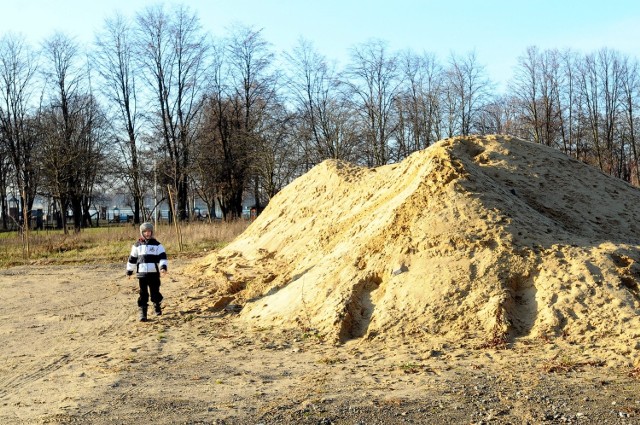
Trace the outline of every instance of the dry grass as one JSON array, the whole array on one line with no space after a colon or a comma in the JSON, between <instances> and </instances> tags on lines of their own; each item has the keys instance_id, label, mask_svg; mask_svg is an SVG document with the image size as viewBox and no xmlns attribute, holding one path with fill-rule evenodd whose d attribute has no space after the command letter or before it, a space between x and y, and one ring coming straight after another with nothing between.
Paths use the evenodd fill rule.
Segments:
<instances>
[{"instance_id":1,"label":"dry grass","mask_svg":"<svg viewBox=\"0 0 640 425\"><path fill-rule=\"evenodd\" d=\"M545 373L566 373L574 371L580 371L587 367L602 367L606 363L603 361L577 361L565 355L557 355L549 360L543 362L541 368Z\"/></svg>"},{"instance_id":2,"label":"dry grass","mask_svg":"<svg viewBox=\"0 0 640 425\"><path fill-rule=\"evenodd\" d=\"M61 231L33 231L29 233L28 244L23 235L12 232L0 233L0 269L23 264L62 264L104 262L126 262L132 243L139 237L138 226L126 225L84 229L78 234L71 233L66 235ZM156 238L161 241L172 258L189 258L204 255L229 243L247 227L248 223L244 221L184 224L180 226L180 238L175 226L159 225L156 231Z\"/></svg>"}]
</instances>

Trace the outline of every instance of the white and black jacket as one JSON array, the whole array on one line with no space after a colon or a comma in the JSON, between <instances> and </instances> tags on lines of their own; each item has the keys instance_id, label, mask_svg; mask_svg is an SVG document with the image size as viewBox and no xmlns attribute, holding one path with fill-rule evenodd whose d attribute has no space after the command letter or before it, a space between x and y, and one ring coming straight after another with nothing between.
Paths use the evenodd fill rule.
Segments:
<instances>
[{"instance_id":1,"label":"white and black jacket","mask_svg":"<svg viewBox=\"0 0 640 425\"><path fill-rule=\"evenodd\" d=\"M167 256L164 248L160 242L153 238L146 240L142 238L133 244L126 268L126 275L132 275L135 271L138 278L142 278L154 273L158 274L162 270L167 270L168 266Z\"/></svg>"}]
</instances>

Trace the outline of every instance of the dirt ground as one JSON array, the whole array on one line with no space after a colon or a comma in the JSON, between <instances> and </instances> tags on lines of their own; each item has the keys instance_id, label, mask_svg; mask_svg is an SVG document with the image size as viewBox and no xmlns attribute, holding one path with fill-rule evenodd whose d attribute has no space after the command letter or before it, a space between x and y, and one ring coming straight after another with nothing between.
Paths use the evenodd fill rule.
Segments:
<instances>
[{"instance_id":1,"label":"dirt ground","mask_svg":"<svg viewBox=\"0 0 640 425\"><path fill-rule=\"evenodd\" d=\"M322 341L318 336L303 330L247 329L238 323L234 312L204 310L184 263L173 265L161 288L166 300L164 314L145 323L136 322L136 281L124 278L124 264L73 266L25 266L0 271L0 424L92 423L97 424L129 424L141 421L157 424L334 424L411 423L455 424L466 423L598 423L621 424L640 423L640 385L629 367L576 362L571 349L551 343L518 343L505 349L482 348L440 341L396 343L356 340L340 345Z\"/></svg>"}]
</instances>

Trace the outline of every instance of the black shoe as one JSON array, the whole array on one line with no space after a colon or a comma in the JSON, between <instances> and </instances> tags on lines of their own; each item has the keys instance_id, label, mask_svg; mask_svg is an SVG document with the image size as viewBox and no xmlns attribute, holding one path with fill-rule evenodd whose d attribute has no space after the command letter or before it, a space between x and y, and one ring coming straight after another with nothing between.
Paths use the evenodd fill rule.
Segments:
<instances>
[{"instance_id":1,"label":"black shoe","mask_svg":"<svg viewBox=\"0 0 640 425\"><path fill-rule=\"evenodd\" d=\"M139 321L142 322L146 322L147 320L147 306L140 306L139 309Z\"/></svg>"},{"instance_id":2,"label":"black shoe","mask_svg":"<svg viewBox=\"0 0 640 425\"><path fill-rule=\"evenodd\" d=\"M154 310L156 315L158 316L162 314L161 304L158 302L159 303L154 303Z\"/></svg>"}]
</instances>

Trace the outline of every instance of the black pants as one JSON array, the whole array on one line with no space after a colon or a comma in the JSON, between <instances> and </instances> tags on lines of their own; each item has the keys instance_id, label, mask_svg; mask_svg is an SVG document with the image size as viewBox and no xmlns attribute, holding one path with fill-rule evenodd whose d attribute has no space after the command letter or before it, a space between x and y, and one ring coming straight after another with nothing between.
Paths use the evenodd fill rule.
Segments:
<instances>
[{"instance_id":1,"label":"black pants","mask_svg":"<svg viewBox=\"0 0 640 425\"><path fill-rule=\"evenodd\" d=\"M158 303L162 301L163 297L159 290L160 288L160 278L159 274L152 274L145 277L139 278L139 291L138 306L147 306L148 301L150 296L152 303Z\"/></svg>"}]
</instances>

